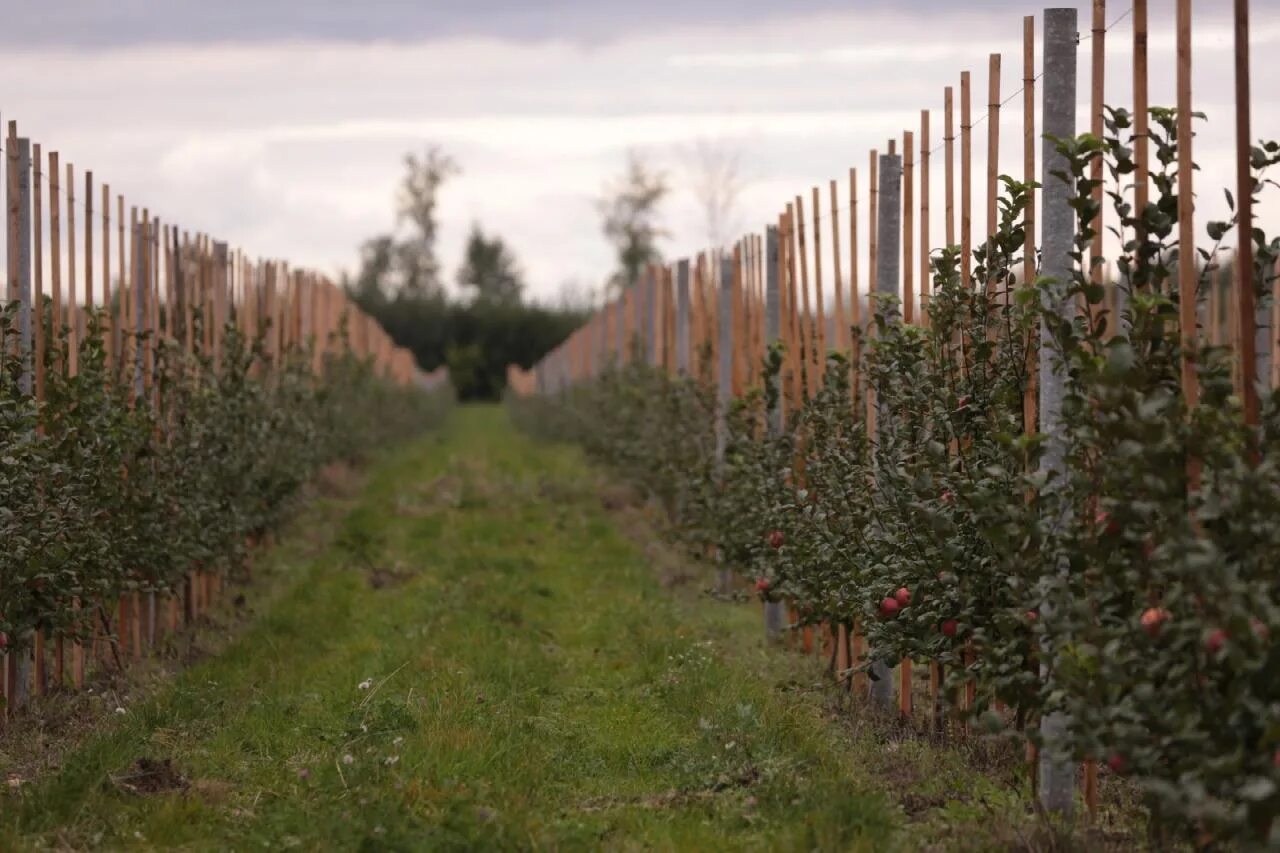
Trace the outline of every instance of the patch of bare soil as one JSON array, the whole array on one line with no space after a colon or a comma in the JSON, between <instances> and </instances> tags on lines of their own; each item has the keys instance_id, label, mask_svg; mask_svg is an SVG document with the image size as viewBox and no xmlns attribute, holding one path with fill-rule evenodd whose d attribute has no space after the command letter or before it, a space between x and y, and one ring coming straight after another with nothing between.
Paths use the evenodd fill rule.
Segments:
<instances>
[{"instance_id":1,"label":"patch of bare soil","mask_svg":"<svg viewBox=\"0 0 1280 853\"><path fill-rule=\"evenodd\" d=\"M110 783L119 790L132 794L144 796L176 792L186 792L190 787L190 783L173 765L170 759L155 760L144 756L137 759L126 771L109 776Z\"/></svg>"},{"instance_id":2,"label":"patch of bare soil","mask_svg":"<svg viewBox=\"0 0 1280 853\"><path fill-rule=\"evenodd\" d=\"M601 487L599 496L601 505L606 511L615 512L635 506L639 503L639 498L633 489L625 485L614 483L606 483Z\"/></svg>"},{"instance_id":3,"label":"patch of bare soil","mask_svg":"<svg viewBox=\"0 0 1280 853\"><path fill-rule=\"evenodd\" d=\"M399 587L409 581L416 573L400 564L393 567L373 567L366 574L367 581L370 587L374 590Z\"/></svg>"}]
</instances>

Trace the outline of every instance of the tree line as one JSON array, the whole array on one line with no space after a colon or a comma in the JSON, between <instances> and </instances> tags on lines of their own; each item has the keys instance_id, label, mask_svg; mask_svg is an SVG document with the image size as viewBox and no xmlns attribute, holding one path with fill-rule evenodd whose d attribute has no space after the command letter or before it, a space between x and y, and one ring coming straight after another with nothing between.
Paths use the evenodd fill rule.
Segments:
<instances>
[{"instance_id":1,"label":"tree line","mask_svg":"<svg viewBox=\"0 0 1280 853\"><path fill-rule=\"evenodd\" d=\"M371 237L361 245L358 271L343 276L344 289L361 308L373 316L397 343L411 350L421 367L430 370L445 364L461 399L496 399L503 393L507 364L530 368L586 320L593 308L589 297L562 292L558 303L546 304L527 299L525 278L514 252L501 237L473 223L462 260L454 276L456 292L448 290L437 253L439 193L444 183L461 172L458 162L438 146L428 146L422 155L408 154L396 202L396 230ZM667 177L633 152L621 177L607 187L597 204L605 236L614 248L618 266L604 284L612 292L635 285L646 265L663 260L657 244L663 233L658 220L658 206L670 191Z\"/></svg>"}]
</instances>

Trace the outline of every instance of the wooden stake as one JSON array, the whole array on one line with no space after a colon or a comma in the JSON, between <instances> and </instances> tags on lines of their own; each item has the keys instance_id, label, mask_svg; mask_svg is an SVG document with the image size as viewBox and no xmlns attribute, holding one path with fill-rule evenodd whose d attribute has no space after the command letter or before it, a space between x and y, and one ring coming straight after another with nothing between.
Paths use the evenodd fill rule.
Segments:
<instances>
[{"instance_id":1,"label":"wooden stake","mask_svg":"<svg viewBox=\"0 0 1280 853\"><path fill-rule=\"evenodd\" d=\"M868 267L868 296L877 292L878 238L877 218L878 214L878 153L874 148L870 153L870 177L868 223L869 262ZM874 322L874 317L868 316L868 326Z\"/></svg>"},{"instance_id":2,"label":"wooden stake","mask_svg":"<svg viewBox=\"0 0 1280 853\"><path fill-rule=\"evenodd\" d=\"M944 172L945 240L948 247L956 245L955 236L954 191L954 121L953 88L948 86L944 91Z\"/></svg>"},{"instance_id":3,"label":"wooden stake","mask_svg":"<svg viewBox=\"0 0 1280 853\"><path fill-rule=\"evenodd\" d=\"M920 148L920 209L919 288L920 294L919 305L921 326L929 326L928 305L931 291L930 238L930 112L922 109L920 128L921 141Z\"/></svg>"},{"instance_id":4,"label":"wooden stake","mask_svg":"<svg viewBox=\"0 0 1280 853\"><path fill-rule=\"evenodd\" d=\"M806 399L810 399L815 395L816 387L815 383L816 377L814 353L815 338L809 291L809 285L805 218L802 197L798 195L795 199L795 215L794 220L797 230L797 250L800 268L800 288L804 313L800 330L800 345L804 362L803 374Z\"/></svg>"},{"instance_id":5,"label":"wooden stake","mask_svg":"<svg viewBox=\"0 0 1280 853\"><path fill-rule=\"evenodd\" d=\"M21 173L19 146L16 121L10 121L8 137L6 141L6 170L5 174L6 194L6 254L7 280L5 300L10 303L19 299L19 246L20 242L19 227L20 208L19 185ZM15 356L19 353L21 345L20 335L7 340L4 328L0 328L0 341L6 351ZM8 691L17 660L6 652L2 657L7 661L10 675L6 676L5 683ZM11 701L16 697L12 691L5 694ZM13 710L6 705L6 712Z\"/></svg>"},{"instance_id":6,"label":"wooden stake","mask_svg":"<svg viewBox=\"0 0 1280 853\"><path fill-rule=\"evenodd\" d=\"M33 206L32 210L33 232L33 281L31 309L31 322L33 333L34 355L34 387L37 403L42 407L45 397L45 355L46 351L44 326L43 267L43 193L41 177L42 153L40 144L34 144L32 151ZM37 427L43 431L43 416Z\"/></svg>"},{"instance_id":7,"label":"wooden stake","mask_svg":"<svg viewBox=\"0 0 1280 853\"><path fill-rule=\"evenodd\" d=\"M1192 88L1191 0L1177 0L1177 168L1179 255L1179 290L1182 345L1182 388L1186 405L1191 408L1198 404L1199 392L1194 359L1196 341L1197 269L1195 250L1193 182L1192 108ZM1199 487L1199 464L1192 459L1189 463L1189 479L1192 490Z\"/></svg>"},{"instance_id":8,"label":"wooden stake","mask_svg":"<svg viewBox=\"0 0 1280 853\"><path fill-rule=\"evenodd\" d=\"M786 246L788 242L788 223L785 213L779 213L777 226L775 267L778 286L778 327L776 340L784 346L784 354L778 378L779 385L778 414L778 431L784 430L787 417L791 410L788 375L789 371L789 304L787 283L788 279L787 255Z\"/></svg>"},{"instance_id":9,"label":"wooden stake","mask_svg":"<svg viewBox=\"0 0 1280 853\"><path fill-rule=\"evenodd\" d=\"M835 347L844 354L849 351L849 326L843 298L844 285L841 264L839 218L838 213L838 182L833 179L829 184L833 271L835 304L834 308L835 314L836 332ZM842 636L844 629L841 625Z\"/></svg>"},{"instance_id":10,"label":"wooden stake","mask_svg":"<svg viewBox=\"0 0 1280 853\"><path fill-rule=\"evenodd\" d=\"M812 189L812 206L814 251L815 303L817 316L816 325L816 370L819 384L824 376L827 347L826 334L826 317L824 300L821 256L820 197L819 188L815 185Z\"/></svg>"},{"instance_id":11,"label":"wooden stake","mask_svg":"<svg viewBox=\"0 0 1280 853\"><path fill-rule=\"evenodd\" d=\"M68 262L67 268L68 288L68 365L69 375L74 376L78 375L78 350L81 338L79 325L80 315L76 278L74 166L67 163L66 170L67 198Z\"/></svg>"},{"instance_id":12,"label":"wooden stake","mask_svg":"<svg viewBox=\"0 0 1280 853\"><path fill-rule=\"evenodd\" d=\"M733 368L730 383L730 391L735 399L741 397L746 385L746 367L745 360L746 352L744 331L746 327L746 289L742 280L744 273L744 263L742 263L742 241L733 244L733 256L732 295L730 299L730 322L732 329L732 341L733 351L729 354ZM667 276L659 272L659 282Z\"/></svg>"},{"instance_id":13,"label":"wooden stake","mask_svg":"<svg viewBox=\"0 0 1280 853\"><path fill-rule=\"evenodd\" d=\"M103 322L104 344L108 377L113 376L115 369L115 359L119 344L116 339L117 325L112 313L110 223L111 214L110 205L110 186L104 183L101 190L102 222L101 241L102 245L103 293Z\"/></svg>"},{"instance_id":14,"label":"wooden stake","mask_svg":"<svg viewBox=\"0 0 1280 853\"><path fill-rule=\"evenodd\" d=\"M852 326L861 329L862 322L861 301L859 281L858 203L857 180L857 168L849 168L850 204L850 311Z\"/></svg>"},{"instance_id":15,"label":"wooden stake","mask_svg":"<svg viewBox=\"0 0 1280 853\"><path fill-rule=\"evenodd\" d=\"M972 163L970 73L966 71L961 73L961 210L960 214L961 232L961 262L962 282L966 287L971 284L972 268L971 193L971 167Z\"/></svg>"},{"instance_id":16,"label":"wooden stake","mask_svg":"<svg viewBox=\"0 0 1280 853\"><path fill-rule=\"evenodd\" d=\"M1148 39L1147 0L1134 0L1132 9L1133 31L1134 152L1135 170L1135 213L1140 217L1148 203L1149 193Z\"/></svg>"},{"instance_id":17,"label":"wooden stake","mask_svg":"<svg viewBox=\"0 0 1280 853\"><path fill-rule=\"evenodd\" d=\"M903 252L902 277L903 321L909 325L914 323L915 305L913 269L915 257L914 234L914 136L911 131L904 131L903 140L902 241Z\"/></svg>"},{"instance_id":18,"label":"wooden stake","mask_svg":"<svg viewBox=\"0 0 1280 853\"><path fill-rule=\"evenodd\" d=\"M93 308L94 276L93 237L94 228L93 215L93 174L91 170L85 170L85 193L84 204L85 208L84 239L85 293L86 307ZM104 275L104 280L109 276ZM103 307L107 304L104 300Z\"/></svg>"},{"instance_id":19,"label":"wooden stake","mask_svg":"<svg viewBox=\"0 0 1280 853\"><path fill-rule=\"evenodd\" d=\"M1106 0L1092 0L1092 43L1090 125L1090 133L1100 140L1104 133ZM1103 241L1104 216L1103 211L1104 192L1103 183L1103 159L1099 154L1090 163L1090 179L1096 183L1093 193L1093 201L1098 205L1097 214L1092 224L1095 233L1091 247L1090 278L1096 285L1104 282L1104 269L1100 262L1104 252ZM1097 310L1095 305L1091 310Z\"/></svg>"},{"instance_id":20,"label":"wooden stake","mask_svg":"<svg viewBox=\"0 0 1280 853\"><path fill-rule=\"evenodd\" d=\"M61 371L66 368L62 356L62 342L63 316L62 293L61 198L60 176L61 172L58 152L50 152L48 156L49 171L50 233L50 268L52 293L50 327L50 342L55 354L54 363L55 369Z\"/></svg>"},{"instance_id":21,"label":"wooden stake","mask_svg":"<svg viewBox=\"0 0 1280 853\"><path fill-rule=\"evenodd\" d=\"M1239 344L1240 388L1246 425L1255 426L1259 423L1259 398L1257 387L1256 313L1253 232L1253 180L1251 166L1251 104L1248 0L1235 0L1235 86L1236 108L1236 192L1238 251L1236 260L1238 305L1236 325Z\"/></svg>"},{"instance_id":22,"label":"wooden stake","mask_svg":"<svg viewBox=\"0 0 1280 853\"><path fill-rule=\"evenodd\" d=\"M124 230L124 200L122 195L116 195L117 227L117 280L119 287L116 328L115 332L119 342L118 353L120 364L119 369L122 376L126 376L125 372L128 364L126 355L129 351L129 343L126 333L131 295L126 274L126 260ZM132 382L130 378L122 381Z\"/></svg>"},{"instance_id":23,"label":"wooden stake","mask_svg":"<svg viewBox=\"0 0 1280 853\"><path fill-rule=\"evenodd\" d=\"M1001 105L1001 55L993 52L989 57L988 133L987 174L987 226L988 266L990 267L994 250L994 238L998 227L999 171L999 121ZM985 285L989 294L994 287L994 280L989 274ZM1008 294L1005 293L1005 304L1008 304Z\"/></svg>"}]
</instances>

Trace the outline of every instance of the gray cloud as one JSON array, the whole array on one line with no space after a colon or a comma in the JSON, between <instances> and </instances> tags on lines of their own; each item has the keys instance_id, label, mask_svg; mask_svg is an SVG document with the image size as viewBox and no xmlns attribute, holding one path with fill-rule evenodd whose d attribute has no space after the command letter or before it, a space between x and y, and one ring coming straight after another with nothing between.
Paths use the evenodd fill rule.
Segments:
<instances>
[{"instance_id":1,"label":"gray cloud","mask_svg":"<svg viewBox=\"0 0 1280 853\"><path fill-rule=\"evenodd\" d=\"M957 84L960 70L974 72L975 112L984 112L988 52L1004 52L1004 96L1020 86L1021 18L1027 3L978 4L900 2L892 7L824 12L821 0L797 0L809 13L762 18L757 0L735 1L734 26L678 23L727 6L702 3L688 15L665 0L647 8L664 25L635 23L631 34L601 44L565 38L445 37L445 22L479 22L480 11L507 8L513 0L489 0L467 12L441 11L433 37L384 42L324 39L263 40L270 27L289 23L279 3L257 16L208 12L244 29L244 40L179 45L160 41L90 50L37 46L0 52L7 79L23 82L5 89L4 114L35 140L125 193L127 202L260 253L332 271L353 265L360 239L394 226L391 207L403 153L432 141L444 145L465 167L442 198L442 261L452 270L473 219L510 240L538 295L551 295L565 279L597 284L612 263L592 201L636 146L672 175L674 192L662 213L673 237L663 248L678 257L707 248L686 154L696 139L710 140L740 154L749 181L738 211L742 227L759 230L786 202L833 177L843 182L854 165L865 193L867 152L918 123L920 108L934 110L934 145L940 142L942 86ZM1201 224L1225 212L1221 188L1231 183L1231 29L1223 14L1229 4L1197 8L1195 104L1212 118L1197 134ZM1280 91L1265 85L1263 60L1280 48L1280 8L1254 0L1256 135L1280 137ZM1171 26L1153 10L1151 102L1172 103L1175 60ZM1129 103L1129 27L1122 22L1108 40L1107 102ZM1000 169L1017 172L1021 162L1020 101L1014 99L1002 114ZM339 31L346 8L321 0L307 17ZM136 0L117 0L111 27L133 15L160 27ZM592 15L584 0L562 0L557 26ZM934 161L933 238L941 234L941 170ZM985 126L974 146L975 187L984 187ZM1259 211L1270 233L1280 221L1274 197ZM166 25L177 33L188 5L178 0ZM986 194L975 188L974 215L982 222ZM71 0L54 0L53 13L71 15ZM1089 51L1081 47L1080 74L1087 81ZM918 9L936 9L922 29ZM602 19L618 4L599 0ZM13 15L10 22L30 28L29 16ZM57 33L59 25L45 18L40 29ZM1088 95L1081 90L1081 129ZM1129 7L1116 1L1112 20Z\"/></svg>"},{"instance_id":2,"label":"gray cloud","mask_svg":"<svg viewBox=\"0 0 1280 853\"><path fill-rule=\"evenodd\" d=\"M160 43L260 42L280 40L403 41L476 36L522 40L565 39L593 42L631 36L655 35L683 27L714 25L732 27L771 19L821 13L891 10L922 15L955 10L955 0L788 0L784 5L772 0L590 0L365 0L167 0L162 4L149 0L46 0L36 15L17 0L2 0L0 8L9 10L0 33L0 45L34 48L53 46L113 47ZM1022 0L968 0L965 11L1038 12Z\"/></svg>"}]
</instances>

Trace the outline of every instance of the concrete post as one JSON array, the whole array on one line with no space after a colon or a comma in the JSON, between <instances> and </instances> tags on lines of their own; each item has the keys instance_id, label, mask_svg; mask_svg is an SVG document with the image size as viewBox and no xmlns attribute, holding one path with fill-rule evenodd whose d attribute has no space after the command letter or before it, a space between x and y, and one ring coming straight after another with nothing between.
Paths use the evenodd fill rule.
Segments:
<instances>
[{"instance_id":1,"label":"concrete post","mask_svg":"<svg viewBox=\"0 0 1280 853\"><path fill-rule=\"evenodd\" d=\"M900 283L901 265L900 261L902 156L884 154L879 157L877 223L878 242L876 292L882 296L900 297Z\"/></svg>"},{"instance_id":2,"label":"concrete post","mask_svg":"<svg viewBox=\"0 0 1280 853\"><path fill-rule=\"evenodd\" d=\"M901 220L902 160L899 154L879 156L878 173L877 235L878 247L876 271L876 294L882 296L899 297ZM871 668L870 697L874 703L890 709L894 704L893 668L883 662L875 662ZM882 428L888 424L891 414L881 401L877 414L878 427Z\"/></svg>"},{"instance_id":3,"label":"concrete post","mask_svg":"<svg viewBox=\"0 0 1280 853\"><path fill-rule=\"evenodd\" d=\"M18 138L17 217L18 245L12 249L16 252L18 275L15 295L20 304L18 320L19 348L22 364L20 379L20 391L27 396L33 393L32 314L32 257L31 214L32 210L30 142L27 138ZM34 633L24 632L19 653L11 657L13 693L9 698L11 711L27 704L31 680L31 669L34 651Z\"/></svg>"},{"instance_id":4,"label":"concrete post","mask_svg":"<svg viewBox=\"0 0 1280 853\"><path fill-rule=\"evenodd\" d=\"M723 477L723 468L727 444L728 412L733 400L732 373L734 351L733 306L733 263L731 254L723 253L720 259L720 281L718 307L718 347L716 450L716 464L718 475ZM732 570L722 564L717 574L717 590L722 594L730 592L732 584Z\"/></svg>"},{"instance_id":5,"label":"concrete post","mask_svg":"<svg viewBox=\"0 0 1280 853\"><path fill-rule=\"evenodd\" d=\"M779 340L782 322L779 273L778 269L779 235L776 225L766 228L765 281L765 334L766 346L771 347ZM764 616L766 639L779 642L785 625L785 607L782 601L766 601L764 605ZM776 437L782 433L783 425L782 421L781 394L779 393L776 406L768 415L768 425L771 436Z\"/></svg>"},{"instance_id":6,"label":"concrete post","mask_svg":"<svg viewBox=\"0 0 1280 853\"><path fill-rule=\"evenodd\" d=\"M1077 82L1077 12L1074 8L1046 9L1044 16L1044 74L1042 119L1045 136L1042 154L1042 275L1057 282L1053 292L1044 294L1044 308L1067 318L1073 310L1073 302L1065 295L1075 266L1071 256L1076 230L1076 215L1070 204L1071 186L1052 174L1066 170L1065 159L1057 153L1051 138L1073 138L1076 132ZM1065 378L1062 363L1051 347L1048 327L1042 324L1039 370L1039 408L1041 429L1049 438L1039 465L1046 472L1064 473L1066 448L1061 429ZM1054 746L1060 742L1068 723L1063 713L1047 714L1040 724L1045 743L1039 759L1039 795L1043 808L1065 816L1072 811L1075 773L1073 764L1053 759Z\"/></svg>"}]
</instances>

